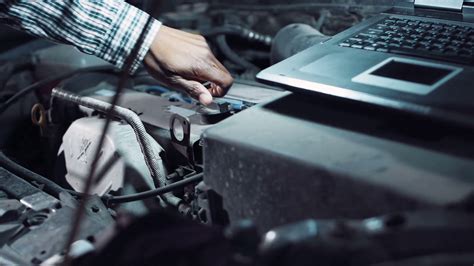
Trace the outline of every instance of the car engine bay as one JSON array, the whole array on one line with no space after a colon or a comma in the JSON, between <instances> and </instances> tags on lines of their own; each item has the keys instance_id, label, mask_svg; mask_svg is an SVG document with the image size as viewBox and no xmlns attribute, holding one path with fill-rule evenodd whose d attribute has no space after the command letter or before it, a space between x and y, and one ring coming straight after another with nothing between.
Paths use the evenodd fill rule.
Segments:
<instances>
[{"instance_id":1,"label":"car engine bay","mask_svg":"<svg viewBox=\"0 0 474 266\"><path fill-rule=\"evenodd\" d=\"M155 1L131 1L150 12L166 25L204 35L218 58L236 79L227 96L215 99L212 105L204 106L184 93L160 84L143 69L127 78L105 61L82 53L72 47L16 35L2 28L0 50L0 265L51 265L64 263L74 265L354 265L471 265L474 261L474 183L472 179L474 138L461 130L419 126L416 119L383 114L377 110L320 97L309 103L307 97L294 95L282 88L259 83L254 76L261 70L321 42L384 9L390 1L266 1ZM445 161L455 165L447 170L441 166ZM117 87L122 87L120 98L116 98ZM423 164L419 158L434 158Z\"/></svg>"}]
</instances>

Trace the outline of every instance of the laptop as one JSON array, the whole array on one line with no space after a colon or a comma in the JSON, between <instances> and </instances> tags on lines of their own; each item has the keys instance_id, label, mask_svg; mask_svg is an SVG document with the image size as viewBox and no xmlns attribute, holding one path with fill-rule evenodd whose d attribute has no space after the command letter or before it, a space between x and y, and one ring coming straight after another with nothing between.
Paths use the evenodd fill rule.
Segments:
<instances>
[{"instance_id":1,"label":"laptop","mask_svg":"<svg viewBox=\"0 0 474 266\"><path fill-rule=\"evenodd\" d=\"M324 43L316 45L300 53L262 71L256 76L260 81L274 85L279 85L296 92L320 93L360 102L368 103L455 123L474 128L474 0L397 0L390 9L340 33Z\"/></svg>"}]
</instances>

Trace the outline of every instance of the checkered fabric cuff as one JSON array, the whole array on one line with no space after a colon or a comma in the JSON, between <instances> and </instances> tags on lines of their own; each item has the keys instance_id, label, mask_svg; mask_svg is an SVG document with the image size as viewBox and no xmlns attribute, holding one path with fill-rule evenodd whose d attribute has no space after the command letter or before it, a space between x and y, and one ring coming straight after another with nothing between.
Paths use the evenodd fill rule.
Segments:
<instances>
[{"instance_id":1,"label":"checkered fabric cuff","mask_svg":"<svg viewBox=\"0 0 474 266\"><path fill-rule=\"evenodd\" d=\"M153 19L151 24L145 29L149 16L148 14L132 6L125 3L121 3L121 6L109 30L106 38L98 56L114 64L119 68L124 68L127 60L135 46L139 45L137 57L133 59L134 60L130 69L130 74L133 74L141 64L151 45L161 25L159 21ZM138 43L143 30L147 31L146 32L141 43Z\"/></svg>"}]
</instances>

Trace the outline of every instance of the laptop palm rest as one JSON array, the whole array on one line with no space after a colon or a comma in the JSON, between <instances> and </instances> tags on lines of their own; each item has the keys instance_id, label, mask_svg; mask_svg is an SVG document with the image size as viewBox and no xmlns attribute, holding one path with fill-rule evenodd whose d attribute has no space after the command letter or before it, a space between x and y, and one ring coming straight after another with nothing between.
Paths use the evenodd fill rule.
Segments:
<instances>
[{"instance_id":1,"label":"laptop palm rest","mask_svg":"<svg viewBox=\"0 0 474 266\"><path fill-rule=\"evenodd\" d=\"M438 88L461 72L462 68L450 66L413 59L391 57L358 75L353 78L352 81L358 83L380 87L399 91L421 95L426 95Z\"/></svg>"},{"instance_id":2,"label":"laptop palm rest","mask_svg":"<svg viewBox=\"0 0 474 266\"><path fill-rule=\"evenodd\" d=\"M326 55L299 69L299 71L315 76L333 79L346 79L347 83L351 81L356 83L373 86L385 89L394 90L419 95L426 95L440 87L445 83L464 70L459 67L439 64L421 60L396 57L391 57L387 58L386 53L381 55L375 54L369 58L366 53L355 53L335 52Z\"/></svg>"}]
</instances>

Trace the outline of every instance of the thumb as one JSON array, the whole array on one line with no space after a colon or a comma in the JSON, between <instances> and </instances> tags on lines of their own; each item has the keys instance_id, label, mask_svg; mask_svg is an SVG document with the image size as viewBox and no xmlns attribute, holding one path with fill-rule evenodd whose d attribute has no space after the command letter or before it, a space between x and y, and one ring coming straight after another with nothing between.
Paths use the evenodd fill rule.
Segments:
<instances>
[{"instance_id":1,"label":"thumb","mask_svg":"<svg viewBox=\"0 0 474 266\"><path fill-rule=\"evenodd\" d=\"M190 96L197 100L201 103L205 105L208 105L212 103L213 98L210 92L205 86L200 83L196 81L187 80L182 78L176 80L176 85L181 89L188 93Z\"/></svg>"}]
</instances>

